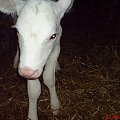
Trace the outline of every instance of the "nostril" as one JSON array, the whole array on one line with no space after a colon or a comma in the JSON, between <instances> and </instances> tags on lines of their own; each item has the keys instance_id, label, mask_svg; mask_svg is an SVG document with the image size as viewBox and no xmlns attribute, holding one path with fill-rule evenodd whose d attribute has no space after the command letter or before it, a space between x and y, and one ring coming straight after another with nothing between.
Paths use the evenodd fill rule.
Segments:
<instances>
[{"instance_id":1,"label":"nostril","mask_svg":"<svg viewBox=\"0 0 120 120\"><path fill-rule=\"evenodd\" d=\"M39 75L39 71L37 70L35 70L31 77L33 78L37 78Z\"/></svg>"},{"instance_id":2,"label":"nostril","mask_svg":"<svg viewBox=\"0 0 120 120\"><path fill-rule=\"evenodd\" d=\"M37 76L38 76L39 72L38 70L35 70L34 75Z\"/></svg>"}]
</instances>

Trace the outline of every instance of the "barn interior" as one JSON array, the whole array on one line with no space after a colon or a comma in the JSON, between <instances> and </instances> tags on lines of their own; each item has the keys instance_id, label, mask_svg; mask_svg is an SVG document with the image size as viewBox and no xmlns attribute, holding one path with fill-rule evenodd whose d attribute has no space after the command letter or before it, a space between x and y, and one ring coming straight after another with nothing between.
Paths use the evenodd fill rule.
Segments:
<instances>
[{"instance_id":1,"label":"barn interior","mask_svg":"<svg viewBox=\"0 0 120 120\"><path fill-rule=\"evenodd\" d=\"M109 1L105 0L95 1L97 0L75 0L74 5L70 12L65 15L61 22L63 29L63 34L61 40L61 53L59 59L61 70L56 73L56 86L58 95L61 103L60 112L58 116L53 116L50 106L49 92L47 88L43 83L42 77L39 78L42 84L42 92L39 98L38 103L38 115L39 119L44 120L116 120L120 120L120 54L120 14L120 0ZM28 101L27 88L26 84L27 80L19 76L17 69L13 69L13 62L16 51L18 41L16 31L12 26L16 20L16 15L14 20L10 15L6 15L0 12L0 120L26 120L27 116L28 106Z\"/></svg>"}]
</instances>

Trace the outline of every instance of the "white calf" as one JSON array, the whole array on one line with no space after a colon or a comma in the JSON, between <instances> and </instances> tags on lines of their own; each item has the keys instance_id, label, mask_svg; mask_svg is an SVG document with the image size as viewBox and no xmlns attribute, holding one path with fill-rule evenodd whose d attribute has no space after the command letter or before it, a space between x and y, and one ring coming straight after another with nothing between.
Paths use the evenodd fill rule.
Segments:
<instances>
[{"instance_id":1,"label":"white calf","mask_svg":"<svg viewBox=\"0 0 120 120\"><path fill-rule=\"evenodd\" d=\"M8 14L12 14L17 13L18 17L15 27L17 29L18 33L19 43L19 47L16 56L14 60L14 67L16 67L19 56L19 49L20 51L20 60L18 68L19 72L20 75L28 79L28 86L29 104L29 108L28 117L32 120L38 120L37 113L37 100L41 92L41 87L40 82L38 79L42 72L43 70L43 77L45 85L49 88L50 93L51 107L53 110L53 114L57 114L59 107L60 107L58 98L56 93L55 84L55 72L56 66L58 66L57 60L60 52L60 38L62 31L60 24L61 19L64 15L65 12L69 10L72 6L74 0L60 0L57 2L46 0L0 0L0 11L5 13ZM43 69L44 65L45 67L44 72Z\"/></svg>"}]
</instances>

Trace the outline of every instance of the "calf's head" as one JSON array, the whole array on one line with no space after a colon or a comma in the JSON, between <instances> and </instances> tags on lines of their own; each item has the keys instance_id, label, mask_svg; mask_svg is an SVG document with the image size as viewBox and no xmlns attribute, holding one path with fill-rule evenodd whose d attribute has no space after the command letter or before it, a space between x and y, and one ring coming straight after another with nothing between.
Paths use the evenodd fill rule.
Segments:
<instances>
[{"instance_id":1,"label":"calf's head","mask_svg":"<svg viewBox=\"0 0 120 120\"><path fill-rule=\"evenodd\" d=\"M30 79L39 77L47 60L55 45L59 42L60 32L60 21L64 14L72 4L74 0L59 0L58 2L54 2L49 0L26 0L28 1L18 0L0 0L0 10L3 12L8 13L12 13L17 12L18 16L17 22L16 22L15 26L18 32L17 31L19 42L20 54L19 73L23 76Z\"/></svg>"}]
</instances>

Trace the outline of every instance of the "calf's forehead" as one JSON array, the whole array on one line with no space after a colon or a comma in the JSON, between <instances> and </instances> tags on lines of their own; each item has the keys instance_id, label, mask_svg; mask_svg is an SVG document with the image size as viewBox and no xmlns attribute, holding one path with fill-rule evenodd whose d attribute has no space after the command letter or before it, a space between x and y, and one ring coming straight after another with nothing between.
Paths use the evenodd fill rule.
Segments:
<instances>
[{"instance_id":1,"label":"calf's forehead","mask_svg":"<svg viewBox=\"0 0 120 120\"><path fill-rule=\"evenodd\" d=\"M30 29L35 30L35 29L37 30L41 28L43 29L44 28L45 30L46 26L48 30L50 26L50 29L52 29L59 23L58 18L56 14L55 9L50 3L46 3L44 2L38 5L29 5L29 4L24 7L21 13L18 18L16 25L17 28L20 29L24 29L24 30L29 28Z\"/></svg>"}]
</instances>

